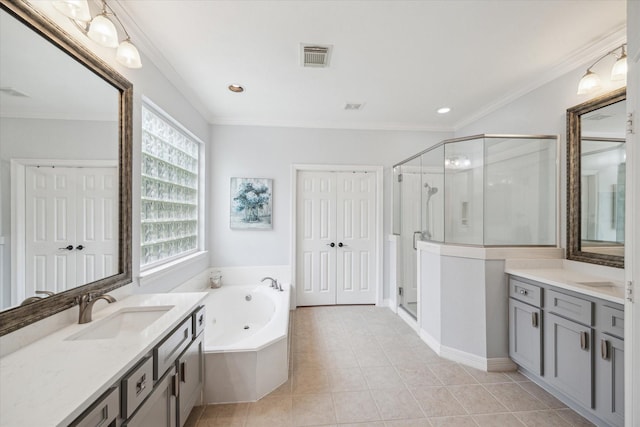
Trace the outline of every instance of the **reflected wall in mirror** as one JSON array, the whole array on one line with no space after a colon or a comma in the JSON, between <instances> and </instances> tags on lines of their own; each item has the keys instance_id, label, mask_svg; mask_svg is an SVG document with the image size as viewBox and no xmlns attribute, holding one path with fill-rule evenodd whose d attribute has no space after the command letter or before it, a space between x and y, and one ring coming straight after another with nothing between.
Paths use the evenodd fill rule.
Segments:
<instances>
[{"instance_id":1,"label":"reflected wall in mirror","mask_svg":"<svg viewBox=\"0 0 640 427\"><path fill-rule=\"evenodd\" d=\"M131 84L43 16L23 2L10 2L2 0L0 14L0 239L0 336L72 306L76 296L88 292L99 294L131 282L130 232L131 216Z\"/></svg>"},{"instance_id":2,"label":"reflected wall in mirror","mask_svg":"<svg viewBox=\"0 0 640 427\"><path fill-rule=\"evenodd\" d=\"M567 204L567 259L623 268L624 262L625 183L626 169L625 141L626 117L626 91L624 88L571 108L567 110L567 167L568 187Z\"/></svg>"}]
</instances>

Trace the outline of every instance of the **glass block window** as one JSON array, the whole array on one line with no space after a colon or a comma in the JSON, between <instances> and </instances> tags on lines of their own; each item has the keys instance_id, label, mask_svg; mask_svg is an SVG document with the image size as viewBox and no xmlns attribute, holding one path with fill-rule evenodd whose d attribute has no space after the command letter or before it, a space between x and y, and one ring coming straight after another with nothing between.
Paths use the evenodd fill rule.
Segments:
<instances>
[{"instance_id":1,"label":"glass block window","mask_svg":"<svg viewBox=\"0 0 640 427\"><path fill-rule=\"evenodd\" d=\"M200 143L189 135L177 124L147 105L142 106L142 166L141 193L142 197L141 208L141 266L151 266L197 251L199 242L198 231L199 201L198 182Z\"/></svg>"}]
</instances>

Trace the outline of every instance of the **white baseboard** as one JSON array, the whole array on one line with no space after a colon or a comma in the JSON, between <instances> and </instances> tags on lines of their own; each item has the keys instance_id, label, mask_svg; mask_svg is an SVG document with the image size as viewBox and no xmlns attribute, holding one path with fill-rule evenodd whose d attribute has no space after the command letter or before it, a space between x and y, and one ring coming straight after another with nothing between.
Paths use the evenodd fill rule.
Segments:
<instances>
[{"instance_id":1,"label":"white baseboard","mask_svg":"<svg viewBox=\"0 0 640 427\"><path fill-rule=\"evenodd\" d=\"M441 357L467 366L487 372L496 372L515 371L518 366L508 358L487 358L442 345L436 338L423 329L420 329L419 336L433 351Z\"/></svg>"},{"instance_id":2,"label":"white baseboard","mask_svg":"<svg viewBox=\"0 0 640 427\"><path fill-rule=\"evenodd\" d=\"M410 327L417 333L419 334L419 327L416 319L411 316L405 312L405 310L396 308L396 314Z\"/></svg>"},{"instance_id":3,"label":"white baseboard","mask_svg":"<svg viewBox=\"0 0 640 427\"><path fill-rule=\"evenodd\" d=\"M382 306L387 307L393 312L396 313L398 312L397 307L394 300L388 299L384 299L383 302Z\"/></svg>"}]
</instances>

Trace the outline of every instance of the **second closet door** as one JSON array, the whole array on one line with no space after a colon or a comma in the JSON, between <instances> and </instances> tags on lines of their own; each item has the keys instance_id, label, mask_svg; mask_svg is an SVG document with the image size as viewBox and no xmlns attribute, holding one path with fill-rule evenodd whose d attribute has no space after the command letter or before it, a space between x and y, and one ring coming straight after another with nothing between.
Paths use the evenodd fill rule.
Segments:
<instances>
[{"instance_id":1,"label":"second closet door","mask_svg":"<svg viewBox=\"0 0 640 427\"><path fill-rule=\"evenodd\" d=\"M297 305L368 304L375 303L375 285L376 259L375 255L376 229L375 207L376 201L375 174L362 172L316 172L302 171L298 173L297 222Z\"/></svg>"}]
</instances>

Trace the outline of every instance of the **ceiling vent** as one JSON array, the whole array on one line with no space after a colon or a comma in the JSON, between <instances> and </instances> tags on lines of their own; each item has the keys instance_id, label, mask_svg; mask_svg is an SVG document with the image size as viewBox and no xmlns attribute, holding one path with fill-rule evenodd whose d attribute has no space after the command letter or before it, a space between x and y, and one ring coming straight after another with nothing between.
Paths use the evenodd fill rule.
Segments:
<instances>
[{"instance_id":1,"label":"ceiling vent","mask_svg":"<svg viewBox=\"0 0 640 427\"><path fill-rule=\"evenodd\" d=\"M346 103L344 107L345 110L349 110L354 111L360 110L364 107L364 103Z\"/></svg>"},{"instance_id":2,"label":"ceiling vent","mask_svg":"<svg viewBox=\"0 0 640 427\"><path fill-rule=\"evenodd\" d=\"M332 46L330 45L301 44L301 52L302 66L306 67L325 68L329 66L330 57Z\"/></svg>"}]
</instances>

